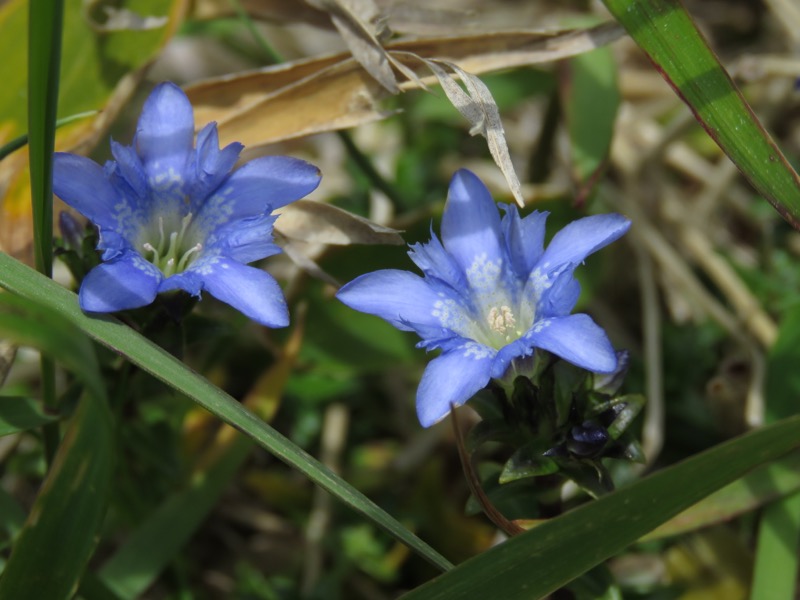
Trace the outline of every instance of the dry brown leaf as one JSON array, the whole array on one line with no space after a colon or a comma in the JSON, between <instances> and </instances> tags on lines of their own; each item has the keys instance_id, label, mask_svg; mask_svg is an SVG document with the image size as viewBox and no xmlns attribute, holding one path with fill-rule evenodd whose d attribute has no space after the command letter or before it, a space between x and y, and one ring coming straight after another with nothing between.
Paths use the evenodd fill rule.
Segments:
<instances>
[{"instance_id":1,"label":"dry brown leaf","mask_svg":"<svg viewBox=\"0 0 800 600\"><path fill-rule=\"evenodd\" d=\"M379 40L377 23L381 22L380 11L372 0L306 0L306 2L329 13L332 21L354 58L362 65L367 72L392 94L400 93L392 65L392 61Z\"/></svg>"},{"instance_id":2,"label":"dry brown leaf","mask_svg":"<svg viewBox=\"0 0 800 600\"><path fill-rule=\"evenodd\" d=\"M347 128L378 119L389 114L380 110L377 103L389 93L364 72L356 62L343 54L288 63L264 69L207 80L187 87L186 91L195 108L196 123L201 126L210 121L218 122L221 142L239 141L250 147L257 147L314 133ZM443 38L431 38L392 43L386 48L427 58L445 59L473 75L502 69L549 62L589 51L619 38L625 32L615 24L606 24L587 30L554 33L530 32L501 32ZM416 60L405 64L424 72L425 67ZM417 83L410 81L401 84L401 89L416 89ZM436 81L431 75L426 81Z\"/></svg>"},{"instance_id":3,"label":"dry brown leaf","mask_svg":"<svg viewBox=\"0 0 800 600\"><path fill-rule=\"evenodd\" d=\"M242 6L248 14L257 19L280 23L306 23L317 27L329 29L333 28L329 15L324 11L297 0L241 0ZM194 0L191 16L196 19L212 19L236 15L235 10L231 0Z\"/></svg>"},{"instance_id":4,"label":"dry brown leaf","mask_svg":"<svg viewBox=\"0 0 800 600\"><path fill-rule=\"evenodd\" d=\"M480 79L448 61L423 60L437 78L445 93L455 108L468 120L471 126L470 135L480 134L486 138L491 155L502 172L516 201L523 208L525 204L520 183L512 163L498 107L488 88ZM450 69L460 78L466 87L466 92L457 84L443 67Z\"/></svg>"},{"instance_id":5,"label":"dry brown leaf","mask_svg":"<svg viewBox=\"0 0 800 600\"><path fill-rule=\"evenodd\" d=\"M332 205L310 200L299 200L279 210L280 218L276 221L275 228L280 234L289 239L315 244L343 245L358 244L380 244L401 245L405 243L397 230L386 227Z\"/></svg>"},{"instance_id":6,"label":"dry brown leaf","mask_svg":"<svg viewBox=\"0 0 800 600\"><path fill-rule=\"evenodd\" d=\"M224 143L238 141L249 147L248 156L259 153L258 147L281 140L354 126L382 118L387 114L380 110L378 102L391 91L384 72L378 81L362 70L359 64L340 55L340 62L334 62L337 57L326 57L201 83L186 90L195 107L195 117L198 125L213 120L218 122L220 139ZM619 26L606 24L589 30L573 31L556 35L533 32L500 33L409 41L390 45L393 65L403 64L403 72L413 73L401 88L425 87L424 78L413 70L430 69L452 103L470 122L472 135L479 133L486 138L491 155L502 172L517 203L524 205L520 182L513 167L498 109L488 88L473 73L555 60L593 49L622 35ZM465 83L465 92L444 69L452 71ZM375 47L368 51L386 54L373 36ZM319 0L327 6L332 0Z\"/></svg>"},{"instance_id":7,"label":"dry brown leaf","mask_svg":"<svg viewBox=\"0 0 800 600\"><path fill-rule=\"evenodd\" d=\"M0 340L0 388L4 384L14 362L17 350L17 346L6 340Z\"/></svg>"},{"instance_id":8,"label":"dry brown leaf","mask_svg":"<svg viewBox=\"0 0 800 600\"><path fill-rule=\"evenodd\" d=\"M217 119L221 144L239 141L245 145L248 158L259 152L257 147L282 140L290 139L321 132L348 128L383 118L391 113L380 110L376 102L386 94L383 88L352 59L346 59L306 78L278 90L226 117L213 119L213 112L201 105L196 108L195 119L198 124ZM193 89L186 91L194 104Z\"/></svg>"}]
</instances>

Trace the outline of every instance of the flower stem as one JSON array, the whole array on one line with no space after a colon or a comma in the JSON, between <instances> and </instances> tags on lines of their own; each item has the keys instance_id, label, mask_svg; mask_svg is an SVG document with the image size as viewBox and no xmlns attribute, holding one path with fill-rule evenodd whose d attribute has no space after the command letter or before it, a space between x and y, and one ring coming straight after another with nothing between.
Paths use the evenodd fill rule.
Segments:
<instances>
[{"instance_id":1,"label":"flower stem","mask_svg":"<svg viewBox=\"0 0 800 600\"><path fill-rule=\"evenodd\" d=\"M263 53L269 64L279 64L284 62L283 56L272 47L256 26L252 18L247 13L239 0L230 0L238 16L248 29Z\"/></svg>"},{"instance_id":2,"label":"flower stem","mask_svg":"<svg viewBox=\"0 0 800 600\"><path fill-rule=\"evenodd\" d=\"M396 205L402 206L406 204L397 190L377 171L372 162L356 145L347 131L339 130L337 134L344 145L350 157L372 184L381 191Z\"/></svg>"}]
</instances>

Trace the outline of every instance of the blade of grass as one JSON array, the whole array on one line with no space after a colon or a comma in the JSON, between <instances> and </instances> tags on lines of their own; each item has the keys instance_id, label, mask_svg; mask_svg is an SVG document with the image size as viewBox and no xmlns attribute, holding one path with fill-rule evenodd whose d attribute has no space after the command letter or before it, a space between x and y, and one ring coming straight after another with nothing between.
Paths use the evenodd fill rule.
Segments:
<instances>
[{"instance_id":1,"label":"blade of grass","mask_svg":"<svg viewBox=\"0 0 800 600\"><path fill-rule=\"evenodd\" d=\"M751 593L751 600L790 600L795 597L798 566L798 543L800 539L800 494L795 494L775 502L766 508L761 515L756 550L756 556ZM800 357L800 308L796 307L783 315L778 338L770 350L767 366L766 389L766 418L769 422L798 413L798 397L800 386L796 365Z\"/></svg>"},{"instance_id":2,"label":"blade of grass","mask_svg":"<svg viewBox=\"0 0 800 600\"><path fill-rule=\"evenodd\" d=\"M30 171L33 208L35 264L38 270L49 277L52 273L52 158L54 148L63 16L63 0L56 0L46 3L31 2L29 8L28 116Z\"/></svg>"},{"instance_id":3,"label":"blade of grass","mask_svg":"<svg viewBox=\"0 0 800 600\"><path fill-rule=\"evenodd\" d=\"M24 134L12 140L0 147L0 160L17 150L25 146L28 142L29 138L28 134ZM101 111L93 110L79 113L60 119L56 120L56 128L58 128L80 120L89 117L96 115Z\"/></svg>"},{"instance_id":4,"label":"blade of grass","mask_svg":"<svg viewBox=\"0 0 800 600\"><path fill-rule=\"evenodd\" d=\"M150 374L195 401L225 422L241 431L279 459L306 475L314 482L416 552L440 570L452 569L452 564L361 493L263 421L227 394L188 368L167 352L110 316L89 317L80 311L75 295L5 254L0 252L0 286L24 298L38 302L54 310L95 340L124 356Z\"/></svg>"},{"instance_id":5,"label":"blade of grass","mask_svg":"<svg viewBox=\"0 0 800 600\"><path fill-rule=\"evenodd\" d=\"M798 566L798 531L800 531L800 493L779 501L767 507L761 517L756 553L753 582L750 596L751 600L792 600L795 596Z\"/></svg>"},{"instance_id":6,"label":"blade of grass","mask_svg":"<svg viewBox=\"0 0 800 600\"><path fill-rule=\"evenodd\" d=\"M587 571L607 558L616 554L654 528L711 493L732 482L759 465L780 457L800 446L800 416L793 417L722 444L610 494L546 522L527 532L514 537L470 560L403 596L407 600L453 600L461 598L502 598L506 600L529 600L546 596Z\"/></svg>"},{"instance_id":7,"label":"blade of grass","mask_svg":"<svg viewBox=\"0 0 800 600\"><path fill-rule=\"evenodd\" d=\"M800 228L800 178L764 129L722 65L709 47L679 0L603 0L604 4L646 54L654 66L692 111L698 121L741 171L759 193L795 228Z\"/></svg>"},{"instance_id":8,"label":"blade of grass","mask_svg":"<svg viewBox=\"0 0 800 600\"><path fill-rule=\"evenodd\" d=\"M82 382L86 391L73 416L34 504L19 535L14 542L11 555L0 578L0 598L31 598L66 599L72 596L97 542L97 534L104 515L113 469L114 456L113 425L92 344L83 334L61 317L38 303L3 293L0 297L0 335L20 345L32 346L68 367Z\"/></svg>"},{"instance_id":9,"label":"blade of grass","mask_svg":"<svg viewBox=\"0 0 800 600\"><path fill-rule=\"evenodd\" d=\"M53 231L52 184L52 155L54 150L63 14L63 0L55 0L47 3L30 2L28 26L29 31L28 58L28 110L29 156L32 208L34 228L34 259L37 270L48 277L52 276L53 251L52 246ZM55 367L50 359L44 356L41 360L41 380L43 403L48 407L55 407L56 401L55 386ZM45 453L48 463L52 460L58 443L59 433L56 423L43 426Z\"/></svg>"}]
</instances>

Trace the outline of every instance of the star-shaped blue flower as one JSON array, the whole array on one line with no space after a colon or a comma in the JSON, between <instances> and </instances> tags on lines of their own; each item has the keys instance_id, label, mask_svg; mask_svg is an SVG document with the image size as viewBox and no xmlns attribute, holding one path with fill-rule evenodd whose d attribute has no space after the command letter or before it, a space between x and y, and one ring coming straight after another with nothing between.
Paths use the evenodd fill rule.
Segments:
<instances>
[{"instance_id":1,"label":"star-shaped blue flower","mask_svg":"<svg viewBox=\"0 0 800 600\"><path fill-rule=\"evenodd\" d=\"M318 186L321 175L316 167L299 159L271 155L255 159L232 171L244 146L235 142L220 150L215 122L207 125L198 133L195 148L193 109L183 90L171 83L158 84L144 104L132 147L110 142L114 159L103 167L86 158L68 153L54 154L54 193L98 226L103 263L90 271L83 281L79 292L80 306L87 312L111 312L140 307L151 303L159 293L182 289L197 297L204 290L263 325L278 327L289 325L288 311L280 286L268 273L246 264L280 252L272 239L273 222L272 211L310 193Z\"/></svg>"},{"instance_id":2,"label":"star-shaped blue flower","mask_svg":"<svg viewBox=\"0 0 800 600\"><path fill-rule=\"evenodd\" d=\"M363 275L339 289L337 297L349 307L381 317L401 330L414 331L423 339L418 345L429 350L440 348L443 353L428 364L417 391L417 412L422 425L428 427L448 414L451 404L462 405L491 380L504 375L514 359L531 355L536 347L546 350L580 367L597 373L611 373L617 365L616 353L604 331L586 314L570 314L578 299L580 288L573 271L588 255L619 238L629 229L630 221L618 214L590 216L575 221L556 234L545 251L544 244L546 213L534 212L522 219L514 205L507 205L502 219L486 187L473 173L462 169L453 176L442 220L442 242L434 235L429 243L413 245L409 254L425 276L399 270L383 270Z\"/></svg>"}]
</instances>

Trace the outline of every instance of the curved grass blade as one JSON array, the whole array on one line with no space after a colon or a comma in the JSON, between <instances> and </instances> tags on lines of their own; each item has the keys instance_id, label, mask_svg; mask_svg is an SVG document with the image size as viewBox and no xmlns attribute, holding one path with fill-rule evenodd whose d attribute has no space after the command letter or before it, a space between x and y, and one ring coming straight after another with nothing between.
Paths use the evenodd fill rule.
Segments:
<instances>
[{"instance_id":1,"label":"curved grass blade","mask_svg":"<svg viewBox=\"0 0 800 600\"><path fill-rule=\"evenodd\" d=\"M729 76L705 41L679 0L602 0L608 9L645 53L667 82L690 108L701 125L737 166L758 192L795 228L800 228L800 179L758 120Z\"/></svg>"},{"instance_id":2,"label":"curved grass blade","mask_svg":"<svg viewBox=\"0 0 800 600\"><path fill-rule=\"evenodd\" d=\"M254 445L252 440L225 426L218 432L208 450L198 459L195 474L185 488L170 496L130 535L123 546L99 570L99 578L106 587L123 600L131 600L141 597L204 521L251 452ZM302 325L294 329L278 361L266 371L244 399L243 403L269 422L274 415L301 346Z\"/></svg>"},{"instance_id":3,"label":"curved grass blade","mask_svg":"<svg viewBox=\"0 0 800 600\"><path fill-rule=\"evenodd\" d=\"M1 160L13 152L25 146L28 142L28 134L23 134L0 147L0 160ZM56 129L60 127L80 120L86 118L97 115L99 111L95 110L78 113L61 119L56 121Z\"/></svg>"},{"instance_id":4,"label":"curved grass blade","mask_svg":"<svg viewBox=\"0 0 800 600\"><path fill-rule=\"evenodd\" d=\"M454 600L460 598L502 598L506 600L529 600L546 596L626 547L663 522L759 465L780 457L800 446L800 416L791 418L720 445L574 510L513 538L470 560L403 596L406 600Z\"/></svg>"},{"instance_id":5,"label":"curved grass blade","mask_svg":"<svg viewBox=\"0 0 800 600\"><path fill-rule=\"evenodd\" d=\"M350 507L373 522L441 570L452 569L452 564L361 493L224 392L191 370L171 355L110 316L87 317L80 310L75 295L5 254L0 252L0 286L26 299L39 302L54 310L95 340L124 356L150 374L193 400L228 424L244 433L279 459L299 471Z\"/></svg>"},{"instance_id":6,"label":"curved grass blade","mask_svg":"<svg viewBox=\"0 0 800 600\"><path fill-rule=\"evenodd\" d=\"M59 417L52 415L47 415L42 412L38 402L30 398L22 397L0 396L0 437L11 434L29 430L56 421Z\"/></svg>"},{"instance_id":7,"label":"curved grass blade","mask_svg":"<svg viewBox=\"0 0 800 600\"><path fill-rule=\"evenodd\" d=\"M113 468L113 423L99 375L99 370L92 345L80 331L54 312L29 299L25 300L3 293L0 297L0 336L20 344L34 347L70 368L84 385L86 392L71 420L65 436L56 453L54 461L21 532L17 538L0 580L0 598L32 598L65 599L72 596L96 544L98 531L104 514Z\"/></svg>"}]
</instances>

